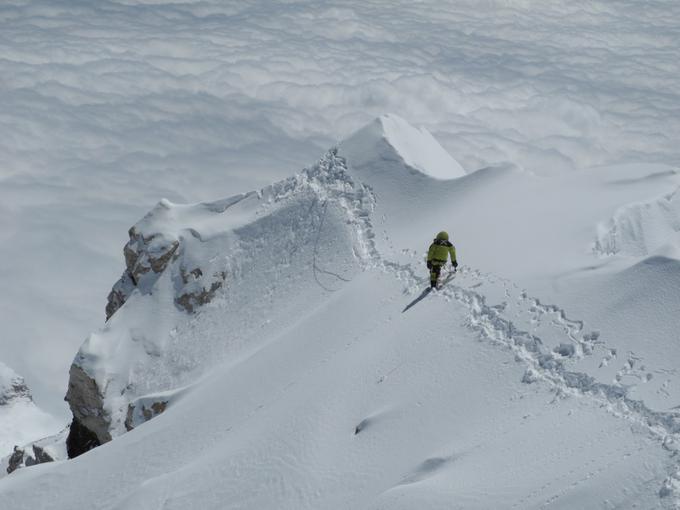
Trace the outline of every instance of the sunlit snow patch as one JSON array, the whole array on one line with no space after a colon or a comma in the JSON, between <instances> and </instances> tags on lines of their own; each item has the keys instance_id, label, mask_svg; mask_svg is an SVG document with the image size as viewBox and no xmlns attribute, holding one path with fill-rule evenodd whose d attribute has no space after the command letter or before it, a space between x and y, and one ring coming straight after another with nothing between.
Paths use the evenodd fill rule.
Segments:
<instances>
[{"instance_id":1,"label":"sunlit snow patch","mask_svg":"<svg viewBox=\"0 0 680 510\"><path fill-rule=\"evenodd\" d=\"M598 226L598 233L594 248L595 253L603 256L618 254L633 256L644 256L654 253L658 250L663 250L666 254L670 247L680 245L680 197L677 189L672 192L652 201L625 205L619 208L607 222Z\"/></svg>"},{"instance_id":2,"label":"sunlit snow patch","mask_svg":"<svg viewBox=\"0 0 680 510\"><path fill-rule=\"evenodd\" d=\"M395 165L400 163L408 169L436 179L445 180L463 177L466 173L462 167L437 141L425 128L416 128L398 116L390 114L380 117L354 134L340 145L340 154L347 158L355 169L363 169L371 173L382 173L394 170Z\"/></svg>"}]
</instances>

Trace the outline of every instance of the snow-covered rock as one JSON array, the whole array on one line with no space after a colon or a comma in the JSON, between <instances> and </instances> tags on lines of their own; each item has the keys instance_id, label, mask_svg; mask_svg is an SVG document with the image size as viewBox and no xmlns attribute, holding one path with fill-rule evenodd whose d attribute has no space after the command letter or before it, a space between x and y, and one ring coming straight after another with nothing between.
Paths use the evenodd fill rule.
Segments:
<instances>
[{"instance_id":1,"label":"snow-covered rock","mask_svg":"<svg viewBox=\"0 0 680 510\"><path fill-rule=\"evenodd\" d=\"M19 467L49 461L55 459L44 447L46 443L37 443L28 446L29 453L27 455L25 444L38 439L58 430L59 425L57 420L37 407L33 401L31 393L23 378L6 365L0 362L0 455L2 468L0 476L6 471L12 472Z\"/></svg>"},{"instance_id":2,"label":"snow-covered rock","mask_svg":"<svg viewBox=\"0 0 680 510\"><path fill-rule=\"evenodd\" d=\"M30 391L23 379L6 365L0 362L0 406L9 406L21 402L31 402L32 399Z\"/></svg>"},{"instance_id":3,"label":"snow-covered rock","mask_svg":"<svg viewBox=\"0 0 680 510\"><path fill-rule=\"evenodd\" d=\"M369 206L370 195L361 187L355 188L345 168L344 160L331 150L318 164L293 177L259 191L210 203L191 205L179 205L163 200L130 230L130 241L125 247L126 270L109 295L106 327L90 336L80 349L71 368L67 398L74 417L69 438L69 456L75 456L105 442L164 410L170 401L164 395L196 382L209 368L224 360L231 347L227 339L236 342L254 328L261 327L262 308L253 301L262 300L278 303L282 308L299 301L295 281L305 274L313 274L322 290L343 281L357 269L357 256L368 249L353 230L363 221L362 217L353 218L354 208ZM232 302L225 327L232 331L224 338L202 339L200 345L186 345L186 328L192 328L191 314L212 302L218 295L222 303ZM334 237L332 246L321 244L328 236Z\"/></svg>"},{"instance_id":4,"label":"snow-covered rock","mask_svg":"<svg viewBox=\"0 0 680 510\"><path fill-rule=\"evenodd\" d=\"M68 427L55 435L46 437L22 446L14 446L12 454L0 461L0 465L3 469L0 472L0 477L12 473L18 469L44 463L52 462L67 459L66 441L69 431Z\"/></svg>"}]
</instances>

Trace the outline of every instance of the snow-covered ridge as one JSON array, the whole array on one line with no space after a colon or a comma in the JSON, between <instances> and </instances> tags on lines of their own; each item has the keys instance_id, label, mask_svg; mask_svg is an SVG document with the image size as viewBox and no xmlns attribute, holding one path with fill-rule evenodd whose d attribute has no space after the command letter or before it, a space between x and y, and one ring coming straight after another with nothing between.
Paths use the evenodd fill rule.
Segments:
<instances>
[{"instance_id":1,"label":"snow-covered ridge","mask_svg":"<svg viewBox=\"0 0 680 510\"><path fill-rule=\"evenodd\" d=\"M72 433L69 447L71 456L102 443L165 410L175 391L192 384L234 348L224 338L196 339L201 345L188 345L187 337L196 338L186 314L192 314L219 298L213 309L223 309L219 319L232 333L235 343L264 324L255 301L268 297L259 295L274 272L278 293L269 297L284 309L283 301L297 302L300 291L294 284L301 274L312 272L320 290L334 287L356 271L367 248L358 234L362 217L352 215L355 207L363 211L370 207L370 194L360 186L356 187L346 171L344 160L331 150L318 164L293 177L261 190L212 203L183 206L163 200L130 230L130 240L124 249L127 268L109 296L106 327L90 336L81 348L73 363L67 399L75 416L72 428L87 444L78 443ZM149 324L149 315L158 318ZM324 228L322 240L319 229L322 224Z\"/></svg>"},{"instance_id":2,"label":"snow-covered ridge","mask_svg":"<svg viewBox=\"0 0 680 510\"><path fill-rule=\"evenodd\" d=\"M319 163L295 176L260 190L209 203L179 205L163 199L129 231L130 239L124 249L126 269L108 296L107 325L84 342L71 368L67 399L74 416L70 448L72 456L96 444L101 444L165 409L170 400L159 397L155 401L147 395L173 391L191 384L226 355L224 346L217 341L197 347L183 345L182 327L186 327L185 313L192 314L217 299L226 304L237 293L240 306L251 308L259 297L247 291L266 292L267 285L261 278L273 270L277 281L297 279L310 269L320 290L331 290L359 268L372 249L361 233L363 220L370 210L372 198L362 183L379 184L381 180L431 182L465 175L459 164L445 152L426 130L418 130L393 114L379 118L328 153ZM243 323L248 313L232 307L240 336L246 336L262 318L254 317L250 325ZM285 302L287 293L303 294L292 285L283 287L272 299ZM335 232L329 245L321 245L321 226L325 237ZM149 314L158 318L149 325ZM134 300L128 312L125 305ZM235 327L221 318L230 329Z\"/></svg>"}]
</instances>

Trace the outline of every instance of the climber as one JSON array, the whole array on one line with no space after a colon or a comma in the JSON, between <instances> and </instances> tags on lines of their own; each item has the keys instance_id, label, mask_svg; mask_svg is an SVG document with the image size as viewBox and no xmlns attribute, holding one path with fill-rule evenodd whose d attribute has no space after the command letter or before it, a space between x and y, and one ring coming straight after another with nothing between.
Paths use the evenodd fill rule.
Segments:
<instances>
[{"instance_id":1,"label":"climber","mask_svg":"<svg viewBox=\"0 0 680 510\"><path fill-rule=\"evenodd\" d=\"M455 247L449 241L449 236L447 232L441 230L437 235L433 242L429 247L427 259L427 267L430 271L430 278L431 288L436 288L438 279L442 268L446 263L450 254L452 265L455 271L458 266Z\"/></svg>"}]
</instances>

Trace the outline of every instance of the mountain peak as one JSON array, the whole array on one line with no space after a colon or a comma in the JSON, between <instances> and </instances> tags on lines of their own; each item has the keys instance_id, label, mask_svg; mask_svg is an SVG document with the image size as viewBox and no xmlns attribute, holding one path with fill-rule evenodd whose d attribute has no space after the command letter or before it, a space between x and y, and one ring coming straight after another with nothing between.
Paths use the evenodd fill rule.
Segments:
<instances>
[{"instance_id":1,"label":"mountain peak","mask_svg":"<svg viewBox=\"0 0 680 510\"><path fill-rule=\"evenodd\" d=\"M399 162L413 173L422 174L438 180L449 180L467 175L462 167L437 141L429 131L422 127L417 128L395 114L387 114L377 118L372 122L360 129L340 144L340 152L355 170L367 170L371 173L383 173L391 170L386 167L393 167L395 162Z\"/></svg>"},{"instance_id":2,"label":"mountain peak","mask_svg":"<svg viewBox=\"0 0 680 510\"><path fill-rule=\"evenodd\" d=\"M30 392L22 377L17 374L9 367L1 362L0 363L0 406L9 404L20 400L31 401L32 399Z\"/></svg>"}]
</instances>

